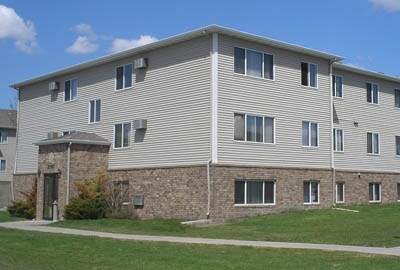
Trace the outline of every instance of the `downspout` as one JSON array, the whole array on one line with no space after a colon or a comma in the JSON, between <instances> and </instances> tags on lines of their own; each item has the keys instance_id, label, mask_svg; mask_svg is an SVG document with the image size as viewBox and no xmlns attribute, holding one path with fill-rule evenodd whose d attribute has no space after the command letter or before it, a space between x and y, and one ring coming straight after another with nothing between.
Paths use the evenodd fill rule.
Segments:
<instances>
[{"instance_id":1,"label":"downspout","mask_svg":"<svg viewBox=\"0 0 400 270\"><path fill-rule=\"evenodd\" d=\"M210 147L210 158L207 162L207 211L206 216L208 220L210 218L211 204L211 179L210 164L217 164L218 160L218 149L217 151L218 143L218 81L218 33L212 33L211 40L211 118Z\"/></svg>"},{"instance_id":2,"label":"downspout","mask_svg":"<svg viewBox=\"0 0 400 270\"><path fill-rule=\"evenodd\" d=\"M13 87L14 89L18 91L18 104L17 115L17 119L16 138L16 145L14 163L14 168L12 180L11 185L11 196L13 202L15 200L14 191L14 186L13 188L14 181L14 177L17 172L17 152L18 142L19 132L20 114L20 89L16 87Z\"/></svg>"},{"instance_id":3,"label":"downspout","mask_svg":"<svg viewBox=\"0 0 400 270\"><path fill-rule=\"evenodd\" d=\"M211 159L207 161L207 188L208 196L207 207L207 211L206 216L208 220L210 216L211 198L211 180L210 169L210 165L212 161Z\"/></svg>"},{"instance_id":4,"label":"downspout","mask_svg":"<svg viewBox=\"0 0 400 270\"><path fill-rule=\"evenodd\" d=\"M71 152L71 148L72 142L69 142L67 156L67 182L66 199L66 205L70 204L69 203L70 187L70 166Z\"/></svg>"},{"instance_id":5,"label":"downspout","mask_svg":"<svg viewBox=\"0 0 400 270\"><path fill-rule=\"evenodd\" d=\"M333 92L333 79L332 77L333 73L332 69L333 63L337 60L335 59L331 60L330 59L329 65L330 89L329 93L330 111L329 110L330 116L330 165L332 173L332 205L335 206L336 202L336 172L335 168L334 151L333 124L334 118L333 120L334 115L333 114L334 109L332 90Z\"/></svg>"}]
</instances>

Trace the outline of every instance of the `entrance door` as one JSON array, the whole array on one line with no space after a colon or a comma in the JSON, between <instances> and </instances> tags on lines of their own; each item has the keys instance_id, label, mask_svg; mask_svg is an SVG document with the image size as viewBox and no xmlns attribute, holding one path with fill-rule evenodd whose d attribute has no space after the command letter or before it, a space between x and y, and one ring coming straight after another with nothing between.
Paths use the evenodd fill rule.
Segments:
<instances>
[{"instance_id":1,"label":"entrance door","mask_svg":"<svg viewBox=\"0 0 400 270\"><path fill-rule=\"evenodd\" d=\"M44 174L44 188L43 209L43 219L47 219L52 220L53 218L53 205L52 205L54 201L58 200L58 184L59 174L55 173L51 174Z\"/></svg>"}]
</instances>

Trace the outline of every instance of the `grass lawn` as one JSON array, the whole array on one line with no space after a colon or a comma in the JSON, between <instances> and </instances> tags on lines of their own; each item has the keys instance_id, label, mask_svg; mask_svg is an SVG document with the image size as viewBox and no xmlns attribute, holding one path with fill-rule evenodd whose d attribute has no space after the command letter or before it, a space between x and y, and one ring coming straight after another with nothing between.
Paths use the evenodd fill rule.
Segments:
<instances>
[{"instance_id":1,"label":"grass lawn","mask_svg":"<svg viewBox=\"0 0 400 270\"><path fill-rule=\"evenodd\" d=\"M84 237L21 231L0 228L0 269L133 269L209 269L340 269L398 269L400 262L398 257L373 256L348 253L317 251L239 247L195 245L160 243L136 242L90 237Z\"/></svg>"},{"instance_id":2,"label":"grass lawn","mask_svg":"<svg viewBox=\"0 0 400 270\"><path fill-rule=\"evenodd\" d=\"M14 217L10 216L8 212L6 211L0 211L0 222L7 222L16 221L25 220L22 218Z\"/></svg>"},{"instance_id":3,"label":"grass lawn","mask_svg":"<svg viewBox=\"0 0 400 270\"><path fill-rule=\"evenodd\" d=\"M400 205L368 205L366 206L353 206L348 208L359 210L359 213L349 212L330 209L305 211L301 212L290 212L279 214L274 214L235 221L226 225L206 227L193 227L181 225L179 220L119 220L115 219L83 220L79 221L69 220L58 222L54 226L121 233L184 236L232 239L314 243L324 243L350 245L386 247L400 246Z\"/></svg>"}]
</instances>

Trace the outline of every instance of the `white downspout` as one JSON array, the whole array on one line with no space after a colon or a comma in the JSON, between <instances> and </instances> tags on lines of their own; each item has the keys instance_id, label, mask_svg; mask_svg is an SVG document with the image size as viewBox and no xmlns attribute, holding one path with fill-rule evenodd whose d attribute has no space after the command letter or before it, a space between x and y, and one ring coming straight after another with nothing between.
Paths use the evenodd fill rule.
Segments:
<instances>
[{"instance_id":1,"label":"white downspout","mask_svg":"<svg viewBox=\"0 0 400 270\"><path fill-rule=\"evenodd\" d=\"M11 198L13 202L15 200L14 191L14 186L13 188L14 180L14 175L16 174L17 170L17 154L18 140L19 132L20 114L20 90L17 88L13 88L18 91L18 104L17 115L17 119L16 138L15 151L14 166L13 175L11 183Z\"/></svg>"},{"instance_id":2,"label":"white downspout","mask_svg":"<svg viewBox=\"0 0 400 270\"><path fill-rule=\"evenodd\" d=\"M334 116L333 114L334 110L333 97L332 93L333 89L333 83L332 74L333 76L332 67L335 60L330 60L329 65L329 69L330 85L329 89L330 89L329 93L330 111L330 143L330 159L331 163L330 165L332 173L332 205L335 206L336 202L336 175L335 164L334 153L333 126Z\"/></svg>"},{"instance_id":3,"label":"white downspout","mask_svg":"<svg viewBox=\"0 0 400 270\"><path fill-rule=\"evenodd\" d=\"M211 159L207 161L207 189L208 195L207 208L207 212L206 216L208 220L210 216L211 200L211 180L210 165L212 161Z\"/></svg>"},{"instance_id":4,"label":"white downspout","mask_svg":"<svg viewBox=\"0 0 400 270\"><path fill-rule=\"evenodd\" d=\"M72 142L69 142L67 156L67 181L66 198L66 205L70 204L69 203L70 189L70 166L71 152L71 148Z\"/></svg>"}]
</instances>

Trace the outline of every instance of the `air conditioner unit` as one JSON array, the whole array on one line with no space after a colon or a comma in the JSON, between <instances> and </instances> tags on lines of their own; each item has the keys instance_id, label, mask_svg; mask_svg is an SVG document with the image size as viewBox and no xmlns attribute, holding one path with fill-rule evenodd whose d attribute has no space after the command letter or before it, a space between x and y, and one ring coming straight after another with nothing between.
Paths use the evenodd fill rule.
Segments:
<instances>
[{"instance_id":1,"label":"air conditioner unit","mask_svg":"<svg viewBox=\"0 0 400 270\"><path fill-rule=\"evenodd\" d=\"M147 66L147 58L140 58L135 60L134 61L134 68L137 69L146 68Z\"/></svg>"},{"instance_id":2,"label":"air conditioner unit","mask_svg":"<svg viewBox=\"0 0 400 270\"><path fill-rule=\"evenodd\" d=\"M135 195L134 198L134 206L138 206L140 207L144 205L144 196L142 195Z\"/></svg>"},{"instance_id":3,"label":"air conditioner unit","mask_svg":"<svg viewBox=\"0 0 400 270\"><path fill-rule=\"evenodd\" d=\"M58 133L56 132L48 132L47 137L47 139L54 139L58 137Z\"/></svg>"},{"instance_id":4,"label":"air conditioner unit","mask_svg":"<svg viewBox=\"0 0 400 270\"><path fill-rule=\"evenodd\" d=\"M147 119L137 119L139 120L134 120L134 128L137 130L147 129Z\"/></svg>"},{"instance_id":5,"label":"air conditioner unit","mask_svg":"<svg viewBox=\"0 0 400 270\"><path fill-rule=\"evenodd\" d=\"M54 91L59 90L59 82L55 81L53 81L49 83L49 91Z\"/></svg>"}]
</instances>

